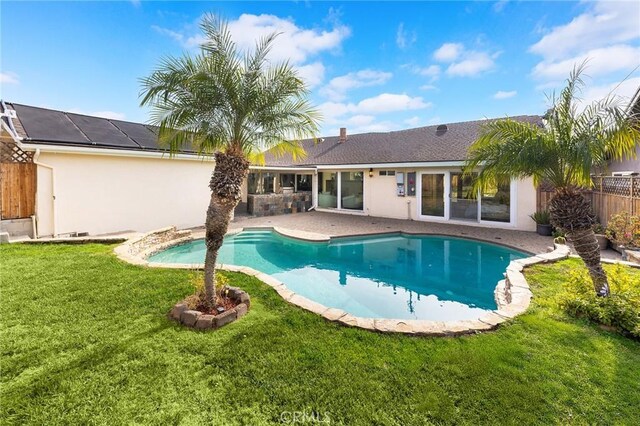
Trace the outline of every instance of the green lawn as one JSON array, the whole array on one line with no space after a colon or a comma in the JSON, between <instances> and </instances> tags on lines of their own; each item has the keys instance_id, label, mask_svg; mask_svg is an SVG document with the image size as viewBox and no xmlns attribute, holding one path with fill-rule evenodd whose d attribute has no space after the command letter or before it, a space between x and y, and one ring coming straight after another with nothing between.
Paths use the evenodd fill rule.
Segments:
<instances>
[{"instance_id":1,"label":"green lawn","mask_svg":"<svg viewBox=\"0 0 640 426\"><path fill-rule=\"evenodd\" d=\"M0 321L1 378L0 421L4 424L268 424L291 418L281 412L314 412L336 424L551 424L637 424L640 404L640 344L582 321L570 319L557 309L552 299L568 268L579 264L574 260L537 268L528 274L536 296L530 311L495 332L459 338L422 338L380 334L342 327L284 302L272 289L245 275L228 273L229 278L252 295L252 309L246 317L220 330L205 333L184 329L165 318L171 306L190 292L187 271L145 269L120 262L111 253L112 247L96 245L5 245L0 247L1 316Z\"/></svg>"}]
</instances>

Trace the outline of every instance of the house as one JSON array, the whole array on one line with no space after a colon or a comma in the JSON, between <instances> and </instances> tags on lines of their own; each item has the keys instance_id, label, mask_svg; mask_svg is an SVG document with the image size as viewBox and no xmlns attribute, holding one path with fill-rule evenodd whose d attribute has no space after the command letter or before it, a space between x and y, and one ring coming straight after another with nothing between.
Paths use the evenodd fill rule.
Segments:
<instances>
[{"instance_id":1,"label":"house","mask_svg":"<svg viewBox=\"0 0 640 426\"><path fill-rule=\"evenodd\" d=\"M148 125L2 102L2 116L3 178L1 197L3 226L15 226L32 236L102 234L128 230L145 231L166 226L191 227L202 226L210 196L208 185L214 161L187 150L172 157L158 144L155 129ZM535 230L535 223L528 217L536 209L536 191L531 179L517 180L488 190L477 197L470 193L472 178L463 176L461 170L468 148L478 135L482 121L471 121L382 133L348 134L344 127L339 135L316 141L303 141L307 156L296 161L267 156L265 165L253 165L243 187L241 208L256 216L301 212L311 209L330 212L525 230ZM539 116L521 116L514 119L538 123Z\"/></svg>"},{"instance_id":2,"label":"house","mask_svg":"<svg viewBox=\"0 0 640 426\"><path fill-rule=\"evenodd\" d=\"M2 162L1 203L2 231L13 235L46 236L65 236L86 233L93 235L131 230L146 231L172 225L183 227L202 226L210 196L208 184L214 165L212 160L187 151L170 158L167 152L158 146L155 130L147 125L65 112L13 103L2 103Z\"/></svg>"},{"instance_id":3,"label":"house","mask_svg":"<svg viewBox=\"0 0 640 426\"><path fill-rule=\"evenodd\" d=\"M530 218L536 207L536 190L531 179L517 180L489 189L478 196L471 193L472 177L463 175L461 169L467 156L468 147L477 139L483 121L471 121L410 129L385 133L371 133L348 135L346 128L342 128L339 135L322 139L318 142L311 140L302 141L308 156L297 161L267 156L265 166L252 166L243 193L243 202L247 203L248 213L260 216L295 212L303 207L327 212L472 225L523 230L535 230L535 224ZM542 122L539 116L520 116L513 119L535 123Z\"/></svg>"},{"instance_id":4,"label":"house","mask_svg":"<svg viewBox=\"0 0 640 426\"><path fill-rule=\"evenodd\" d=\"M640 140L636 146L636 158L630 158L619 161L611 162L605 170L605 174L628 175L635 173L640 173ZM640 88L638 88L629 105L628 110L628 116L637 123L640 123Z\"/></svg>"}]
</instances>

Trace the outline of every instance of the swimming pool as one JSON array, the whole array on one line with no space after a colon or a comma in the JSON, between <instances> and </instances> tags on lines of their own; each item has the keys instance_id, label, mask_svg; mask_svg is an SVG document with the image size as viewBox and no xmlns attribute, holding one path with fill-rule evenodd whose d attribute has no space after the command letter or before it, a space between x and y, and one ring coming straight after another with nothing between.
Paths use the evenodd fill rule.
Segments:
<instances>
[{"instance_id":1,"label":"swimming pool","mask_svg":"<svg viewBox=\"0 0 640 426\"><path fill-rule=\"evenodd\" d=\"M218 258L218 263L248 266L270 275L284 283L290 290L322 305L341 309L355 316L366 318L410 319L442 321L475 319L487 311L497 309L493 291L510 261L529 256L522 252L502 246L473 240L443 236L392 234L375 236L339 238L326 242L310 242L286 237L270 230L246 230L240 233L226 237ZM186 244L175 246L150 257L149 262L180 263L203 263L205 254L204 240L195 240Z\"/></svg>"}]
</instances>

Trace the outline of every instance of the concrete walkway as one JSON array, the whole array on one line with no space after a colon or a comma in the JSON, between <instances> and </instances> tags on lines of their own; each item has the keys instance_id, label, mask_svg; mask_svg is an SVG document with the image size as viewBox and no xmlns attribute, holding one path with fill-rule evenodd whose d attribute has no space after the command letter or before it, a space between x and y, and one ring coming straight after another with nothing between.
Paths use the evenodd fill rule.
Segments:
<instances>
[{"instance_id":1,"label":"concrete walkway","mask_svg":"<svg viewBox=\"0 0 640 426\"><path fill-rule=\"evenodd\" d=\"M246 227L269 227L273 226L333 236L360 235L389 232L399 232L450 235L476 239L505 245L531 253L543 253L553 246L553 238L540 236L533 232L500 229L472 226L383 218L355 215L320 212L313 211L305 213L265 217L238 217L230 225L230 229L236 229Z\"/></svg>"}]
</instances>

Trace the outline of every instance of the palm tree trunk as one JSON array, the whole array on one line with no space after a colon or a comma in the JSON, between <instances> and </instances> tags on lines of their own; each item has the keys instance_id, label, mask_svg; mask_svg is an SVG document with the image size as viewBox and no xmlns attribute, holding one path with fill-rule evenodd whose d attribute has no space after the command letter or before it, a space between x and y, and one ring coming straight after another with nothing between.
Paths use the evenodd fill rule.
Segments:
<instances>
[{"instance_id":1,"label":"palm tree trunk","mask_svg":"<svg viewBox=\"0 0 640 426\"><path fill-rule=\"evenodd\" d=\"M215 267L217 256L227 230L231 215L241 198L241 185L248 171L249 163L240 152L217 152L215 156L215 166L209 186L212 192L209 206L207 211L205 227L205 235L206 253L204 271L205 305L208 309L213 309L215 305Z\"/></svg>"},{"instance_id":2,"label":"palm tree trunk","mask_svg":"<svg viewBox=\"0 0 640 426\"><path fill-rule=\"evenodd\" d=\"M593 230L595 219L591 209L591 205L581 192L574 188L557 189L549 204L552 224L557 228L564 231L588 269L597 296L607 297L610 293L607 277L602 267L599 246Z\"/></svg>"}]
</instances>

